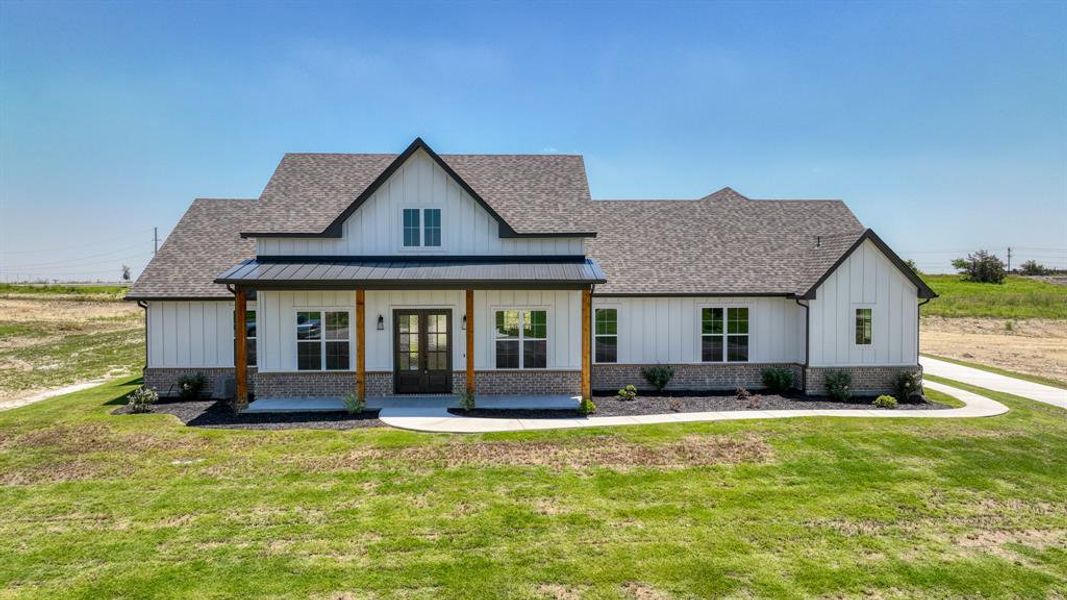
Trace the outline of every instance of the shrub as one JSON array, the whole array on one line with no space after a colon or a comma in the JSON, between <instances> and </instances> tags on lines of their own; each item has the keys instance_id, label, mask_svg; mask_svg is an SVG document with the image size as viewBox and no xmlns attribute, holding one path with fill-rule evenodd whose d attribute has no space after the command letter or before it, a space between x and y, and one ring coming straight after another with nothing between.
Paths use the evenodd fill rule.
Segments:
<instances>
[{"instance_id":1,"label":"shrub","mask_svg":"<svg viewBox=\"0 0 1067 600\"><path fill-rule=\"evenodd\" d=\"M983 250L979 250L973 254L968 254L967 258L960 258L953 260L952 264L954 268L961 272L965 280L983 283L1002 283L1006 276L1005 264L997 257Z\"/></svg>"},{"instance_id":2,"label":"shrub","mask_svg":"<svg viewBox=\"0 0 1067 600\"><path fill-rule=\"evenodd\" d=\"M457 399L460 406L464 411L469 411L476 408L476 400L475 393L471 390L465 389L457 394Z\"/></svg>"},{"instance_id":3,"label":"shrub","mask_svg":"<svg viewBox=\"0 0 1067 600\"><path fill-rule=\"evenodd\" d=\"M201 392L206 385L206 378L203 373L197 372L197 373L184 375L178 379L177 383L180 397L184 399L193 399L198 398Z\"/></svg>"},{"instance_id":4,"label":"shrub","mask_svg":"<svg viewBox=\"0 0 1067 600\"><path fill-rule=\"evenodd\" d=\"M583 398L580 403L577 409L580 414L584 415L588 415L594 413L597 409L596 404L589 398Z\"/></svg>"},{"instance_id":5,"label":"shrub","mask_svg":"<svg viewBox=\"0 0 1067 600\"><path fill-rule=\"evenodd\" d=\"M634 400L637 396L637 388L633 385L628 385L619 390L617 394L617 398L621 401L630 401Z\"/></svg>"},{"instance_id":6,"label":"shrub","mask_svg":"<svg viewBox=\"0 0 1067 600\"><path fill-rule=\"evenodd\" d=\"M1047 275L1051 274L1051 270L1033 260L1029 260L1022 263L1019 268L1019 272L1024 275L1036 276Z\"/></svg>"},{"instance_id":7,"label":"shrub","mask_svg":"<svg viewBox=\"0 0 1067 600\"><path fill-rule=\"evenodd\" d=\"M366 403L364 398L360 398L357 394L349 393L344 396L344 403L346 411L350 414L359 414L365 409Z\"/></svg>"},{"instance_id":8,"label":"shrub","mask_svg":"<svg viewBox=\"0 0 1067 600\"><path fill-rule=\"evenodd\" d=\"M781 393L787 391L793 387L794 383L794 375L792 370L784 368L767 368L762 371L762 384L770 391L776 393Z\"/></svg>"},{"instance_id":9,"label":"shrub","mask_svg":"<svg viewBox=\"0 0 1067 600\"><path fill-rule=\"evenodd\" d=\"M895 391L894 396L901 402L912 402L916 397L921 398L923 393L922 386L922 381L919 373L912 371L902 371L896 378L894 386Z\"/></svg>"},{"instance_id":10,"label":"shrub","mask_svg":"<svg viewBox=\"0 0 1067 600\"><path fill-rule=\"evenodd\" d=\"M675 369L669 365L656 365L658 366L649 367L642 369L642 375L650 385L654 387L657 392L662 392L673 377L675 373Z\"/></svg>"},{"instance_id":11,"label":"shrub","mask_svg":"<svg viewBox=\"0 0 1067 600\"><path fill-rule=\"evenodd\" d=\"M752 396L751 392L749 392L746 388L742 387L738 387L736 390L736 396L738 400L745 400Z\"/></svg>"},{"instance_id":12,"label":"shrub","mask_svg":"<svg viewBox=\"0 0 1067 600\"><path fill-rule=\"evenodd\" d=\"M670 400L669 404L669 408L674 412L681 412L683 407L681 401L675 398Z\"/></svg>"},{"instance_id":13,"label":"shrub","mask_svg":"<svg viewBox=\"0 0 1067 600\"><path fill-rule=\"evenodd\" d=\"M825 373L825 386L828 395L835 400L840 401L847 401L851 396L850 385L851 387L851 375L848 371L840 370L832 370Z\"/></svg>"},{"instance_id":14,"label":"shrub","mask_svg":"<svg viewBox=\"0 0 1067 600\"><path fill-rule=\"evenodd\" d=\"M880 408L893 409L897 407L898 403L895 397L888 395L879 395L873 402L873 406Z\"/></svg>"},{"instance_id":15,"label":"shrub","mask_svg":"<svg viewBox=\"0 0 1067 600\"><path fill-rule=\"evenodd\" d=\"M151 405L155 403L158 399L158 394L153 390L142 385L127 396L127 404L131 413L146 413L150 412Z\"/></svg>"}]
</instances>

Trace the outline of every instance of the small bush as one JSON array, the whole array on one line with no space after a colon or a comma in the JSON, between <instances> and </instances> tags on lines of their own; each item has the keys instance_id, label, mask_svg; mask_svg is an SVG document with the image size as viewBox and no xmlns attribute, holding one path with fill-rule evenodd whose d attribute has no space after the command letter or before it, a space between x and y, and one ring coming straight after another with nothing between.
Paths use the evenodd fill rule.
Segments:
<instances>
[{"instance_id":1,"label":"small bush","mask_svg":"<svg viewBox=\"0 0 1067 600\"><path fill-rule=\"evenodd\" d=\"M619 390L617 394L617 398L621 401L631 401L637 398L637 388L633 385L628 385Z\"/></svg>"},{"instance_id":2,"label":"small bush","mask_svg":"<svg viewBox=\"0 0 1067 600\"><path fill-rule=\"evenodd\" d=\"M352 393L347 393L344 398L344 403L346 411L350 414L360 414L365 408L366 404L365 399L361 398L357 395Z\"/></svg>"},{"instance_id":3,"label":"small bush","mask_svg":"<svg viewBox=\"0 0 1067 600\"><path fill-rule=\"evenodd\" d=\"M742 387L738 387L736 390L736 396L738 400L745 400L751 397L753 395L746 388Z\"/></svg>"},{"instance_id":4,"label":"small bush","mask_svg":"<svg viewBox=\"0 0 1067 600\"><path fill-rule=\"evenodd\" d=\"M998 257L983 250L979 250L973 254L968 254L967 258L959 258L952 261L952 266L960 272L965 280L982 283L1002 283L1007 275L1004 264Z\"/></svg>"},{"instance_id":5,"label":"small bush","mask_svg":"<svg viewBox=\"0 0 1067 600\"><path fill-rule=\"evenodd\" d=\"M898 403L895 397L888 395L879 395L873 402L873 406L880 408L893 409L897 407Z\"/></svg>"},{"instance_id":6,"label":"small bush","mask_svg":"<svg viewBox=\"0 0 1067 600\"><path fill-rule=\"evenodd\" d=\"M654 387L657 392L662 392L666 387L675 374L675 369L669 365L659 365L642 369L642 375L650 385Z\"/></svg>"},{"instance_id":7,"label":"small bush","mask_svg":"<svg viewBox=\"0 0 1067 600\"><path fill-rule=\"evenodd\" d=\"M1047 275L1051 274L1051 270L1033 260L1029 260L1022 263L1019 268L1019 272L1024 275L1037 276Z\"/></svg>"},{"instance_id":8,"label":"small bush","mask_svg":"<svg viewBox=\"0 0 1067 600\"><path fill-rule=\"evenodd\" d=\"M792 370L784 368L767 368L762 371L762 383L768 390L774 393L782 393L787 391L793 387L794 383L794 374Z\"/></svg>"},{"instance_id":9,"label":"small bush","mask_svg":"<svg viewBox=\"0 0 1067 600\"><path fill-rule=\"evenodd\" d=\"M669 405L670 410L674 412L682 412L682 405L681 401L675 398L670 400Z\"/></svg>"},{"instance_id":10,"label":"small bush","mask_svg":"<svg viewBox=\"0 0 1067 600\"><path fill-rule=\"evenodd\" d=\"M475 394L473 391L465 389L457 394L457 399L460 406L464 411L469 411L476 408L476 399Z\"/></svg>"},{"instance_id":11,"label":"small bush","mask_svg":"<svg viewBox=\"0 0 1067 600\"><path fill-rule=\"evenodd\" d=\"M127 404L131 413L146 413L150 412L151 407L158 399L158 394L153 390L142 385L127 396Z\"/></svg>"},{"instance_id":12,"label":"small bush","mask_svg":"<svg viewBox=\"0 0 1067 600\"><path fill-rule=\"evenodd\" d=\"M596 404L589 398L583 398L580 403L577 409L580 414L584 415L588 415L594 413L597 409Z\"/></svg>"},{"instance_id":13,"label":"small bush","mask_svg":"<svg viewBox=\"0 0 1067 600\"><path fill-rule=\"evenodd\" d=\"M848 371L840 370L832 370L826 372L825 379L825 386L828 395L835 400L843 402L848 400L851 396L850 385L851 387L851 375Z\"/></svg>"},{"instance_id":14,"label":"small bush","mask_svg":"<svg viewBox=\"0 0 1067 600\"><path fill-rule=\"evenodd\" d=\"M199 397L207 382L203 373L197 372L197 373L184 375L178 379L177 383L180 397L189 400L194 399Z\"/></svg>"},{"instance_id":15,"label":"small bush","mask_svg":"<svg viewBox=\"0 0 1067 600\"><path fill-rule=\"evenodd\" d=\"M900 402L909 403L917 400L921 400L923 391L922 389L921 378L918 372L910 371L902 371L896 378L894 386L894 395Z\"/></svg>"}]
</instances>

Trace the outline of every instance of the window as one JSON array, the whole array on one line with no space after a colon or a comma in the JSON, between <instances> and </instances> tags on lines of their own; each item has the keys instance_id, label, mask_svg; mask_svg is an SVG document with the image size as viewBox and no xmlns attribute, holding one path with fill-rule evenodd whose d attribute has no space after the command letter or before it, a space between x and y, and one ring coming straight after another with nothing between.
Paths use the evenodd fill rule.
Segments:
<instances>
[{"instance_id":1,"label":"window","mask_svg":"<svg viewBox=\"0 0 1067 600\"><path fill-rule=\"evenodd\" d=\"M745 307L708 307L701 310L701 361L706 362L748 362L749 350L749 309Z\"/></svg>"},{"instance_id":2,"label":"window","mask_svg":"<svg viewBox=\"0 0 1067 600\"><path fill-rule=\"evenodd\" d=\"M594 333L595 345L595 362L600 363L617 363L618 336L617 331L617 309L611 308L597 308L595 312L595 329Z\"/></svg>"},{"instance_id":3,"label":"window","mask_svg":"<svg viewBox=\"0 0 1067 600\"><path fill-rule=\"evenodd\" d=\"M523 368L527 369L546 368L547 364L547 312L542 310L496 310L496 338L495 343L497 368Z\"/></svg>"},{"instance_id":4,"label":"window","mask_svg":"<svg viewBox=\"0 0 1067 600\"><path fill-rule=\"evenodd\" d=\"M442 235L441 208L428 208L424 209L410 208L403 210L403 246L407 248L428 247L436 248L441 246Z\"/></svg>"},{"instance_id":5,"label":"window","mask_svg":"<svg viewBox=\"0 0 1067 600\"><path fill-rule=\"evenodd\" d=\"M345 311L299 311L296 318L297 333L297 370L346 370L350 368L349 313Z\"/></svg>"},{"instance_id":6,"label":"window","mask_svg":"<svg viewBox=\"0 0 1067 600\"><path fill-rule=\"evenodd\" d=\"M873 314L871 308L857 308L855 312L855 343L859 345L870 345L872 342L872 324Z\"/></svg>"},{"instance_id":7,"label":"window","mask_svg":"<svg viewBox=\"0 0 1067 600\"><path fill-rule=\"evenodd\" d=\"M246 310L246 343L247 357L246 364L249 366L257 366L256 321L256 310ZM237 322L236 315L234 312L234 325L235 329L234 350L234 356L236 356L236 326Z\"/></svg>"},{"instance_id":8,"label":"window","mask_svg":"<svg viewBox=\"0 0 1067 600\"><path fill-rule=\"evenodd\" d=\"M403 245L406 247L418 247L421 245L420 238L420 213L419 209L403 209Z\"/></svg>"}]
</instances>

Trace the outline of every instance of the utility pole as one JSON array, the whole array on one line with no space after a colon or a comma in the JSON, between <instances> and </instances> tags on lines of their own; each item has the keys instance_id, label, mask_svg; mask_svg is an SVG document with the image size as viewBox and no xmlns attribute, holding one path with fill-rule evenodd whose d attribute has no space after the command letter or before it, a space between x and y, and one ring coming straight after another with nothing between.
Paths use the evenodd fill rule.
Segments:
<instances>
[{"instance_id":1,"label":"utility pole","mask_svg":"<svg viewBox=\"0 0 1067 600\"><path fill-rule=\"evenodd\" d=\"M153 227L154 235L153 233L154 243L154 249L153 254L156 254L158 251L158 227ZM1009 266L1010 264L1010 248L1009 250ZM1010 266L1009 269L1010 271Z\"/></svg>"},{"instance_id":2,"label":"utility pole","mask_svg":"<svg viewBox=\"0 0 1067 600\"><path fill-rule=\"evenodd\" d=\"M1012 248L1008 246L1007 253L1007 271L1011 273L1011 270Z\"/></svg>"}]
</instances>

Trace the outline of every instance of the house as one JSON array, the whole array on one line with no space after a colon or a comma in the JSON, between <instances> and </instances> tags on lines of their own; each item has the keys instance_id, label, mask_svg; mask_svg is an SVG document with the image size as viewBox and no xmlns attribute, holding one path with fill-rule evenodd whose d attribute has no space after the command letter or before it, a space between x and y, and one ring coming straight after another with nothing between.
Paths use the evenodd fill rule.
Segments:
<instances>
[{"instance_id":1,"label":"house","mask_svg":"<svg viewBox=\"0 0 1067 600\"><path fill-rule=\"evenodd\" d=\"M286 154L258 199L196 199L127 295L145 308L147 333L146 385L166 393L183 373L202 372L210 379L234 377L238 399L410 394L451 394L468 388L478 394L589 394L642 382L643 367L670 363L677 371L668 389L760 388L762 369L773 366L791 370L799 387L810 394L823 391L826 370L849 370L857 393L886 392L899 371L918 371L919 306L936 296L872 230L868 229L838 200L754 200L726 188L696 200L592 200L581 155L439 155L418 138L401 154Z\"/></svg>"}]
</instances>

